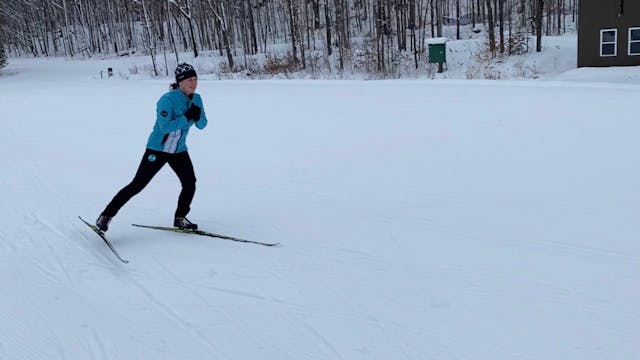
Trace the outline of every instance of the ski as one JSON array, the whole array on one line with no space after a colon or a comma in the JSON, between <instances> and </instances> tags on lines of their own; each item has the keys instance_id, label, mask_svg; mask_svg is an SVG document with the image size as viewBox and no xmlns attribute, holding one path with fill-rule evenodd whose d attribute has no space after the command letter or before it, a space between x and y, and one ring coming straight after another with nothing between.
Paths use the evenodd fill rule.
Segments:
<instances>
[{"instance_id":1,"label":"ski","mask_svg":"<svg viewBox=\"0 0 640 360\"><path fill-rule=\"evenodd\" d=\"M192 234L211 237L223 239L233 241L247 243L256 244L266 246L274 246L280 244L277 242L275 243L271 243L255 241L238 238L225 235L217 234L205 231L200 230L196 230L182 229L174 227L157 226L134 224L132 226L152 229L168 231L187 234Z\"/></svg>"},{"instance_id":2,"label":"ski","mask_svg":"<svg viewBox=\"0 0 640 360\"><path fill-rule=\"evenodd\" d=\"M88 222L79 216L77 217L97 234L105 243L108 247L118 259L124 263L129 263L129 261L122 258L117 252L113 246L110 242L106 237L104 233L104 232L99 229L94 225Z\"/></svg>"}]
</instances>

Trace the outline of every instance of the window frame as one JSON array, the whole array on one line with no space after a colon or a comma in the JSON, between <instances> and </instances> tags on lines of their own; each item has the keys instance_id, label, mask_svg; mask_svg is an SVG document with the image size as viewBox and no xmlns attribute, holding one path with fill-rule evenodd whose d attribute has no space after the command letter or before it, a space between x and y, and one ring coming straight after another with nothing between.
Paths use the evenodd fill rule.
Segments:
<instances>
[{"instance_id":1,"label":"window frame","mask_svg":"<svg viewBox=\"0 0 640 360\"><path fill-rule=\"evenodd\" d=\"M630 27L628 31L628 55L631 56L640 56L640 51L636 53L632 53L631 51L631 47L632 43L637 44L635 43L640 44L640 39L638 40L632 40L631 35L632 31L640 31L640 27Z\"/></svg>"},{"instance_id":2,"label":"window frame","mask_svg":"<svg viewBox=\"0 0 640 360\"><path fill-rule=\"evenodd\" d=\"M601 29L600 32L600 48L599 53L600 51L600 57L617 57L618 30L617 28L611 28L609 29ZM614 41L612 42L605 42L603 41L603 37L605 32L614 32ZM603 54L603 45L609 45L611 44L615 45L614 46L614 53L612 54Z\"/></svg>"}]
</instances>

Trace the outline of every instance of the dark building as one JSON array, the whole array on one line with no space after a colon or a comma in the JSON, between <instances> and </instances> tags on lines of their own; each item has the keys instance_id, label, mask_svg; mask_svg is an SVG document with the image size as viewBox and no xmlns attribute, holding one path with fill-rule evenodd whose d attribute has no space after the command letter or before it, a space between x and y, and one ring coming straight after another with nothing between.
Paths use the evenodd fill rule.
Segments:
<instances>
[{"instance_id":1,"label":"dark building","mask_svg":"<svg viewBox=\"0 0 640 360\"><path fill-rule=\"evenodd\" d=\"M631 66L640 65L640 0L579 0L578 39L578 67L615 66Z\"/></svg>"}]
</instances>

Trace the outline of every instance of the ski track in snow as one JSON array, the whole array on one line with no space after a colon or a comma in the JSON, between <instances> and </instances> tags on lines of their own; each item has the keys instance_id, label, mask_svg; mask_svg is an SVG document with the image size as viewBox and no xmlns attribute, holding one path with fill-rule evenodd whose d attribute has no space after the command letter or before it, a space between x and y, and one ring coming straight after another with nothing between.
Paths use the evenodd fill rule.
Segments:
<instances>
[{"instance_id":1,"label":"ski track in snow","mask_svg":"<svg viewBox=\"0 0 640 360\"><path fill-rule=\"evenodd\" d=\"M314 328L310 325L308 323L302 322L303 327L314 337L318 339L318 341L322 344L327 348L330 355L329 357L333 359L338 359L342 360L345 359L336 348L332 344L329 340Z\"/></svg>"},{"instance_id":2,"label":"ski track in snow","mask_svg":"<svg viewBox=\"0 0 640 360\"><path fill-rule=\"evenodd\" d=\"M174 323L186 331L191 333L205 345L210 351L213 354L224 355L219 358L229 359L214 343L210 341L208 337L181 317L179 313L175 312L171 307L155 296L154 296L152 292L143 286L139 281L132 279L132 281L135 285L144 295L152 303L162 312L166 314L168 318L172 319Z\"/></svg>"}]
</instances>

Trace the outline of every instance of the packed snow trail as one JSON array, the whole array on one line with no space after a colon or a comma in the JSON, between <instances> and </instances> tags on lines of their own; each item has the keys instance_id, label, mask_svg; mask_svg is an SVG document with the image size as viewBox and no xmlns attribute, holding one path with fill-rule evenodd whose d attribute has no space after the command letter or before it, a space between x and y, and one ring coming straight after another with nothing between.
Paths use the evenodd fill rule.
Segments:
<instances>
[{"instance_id":1,"label":"packed snow trail","mask_svg":"<svg viewBox=\"0 0 640 360\"><path fill-rule=\"evenodd\" d=\"M155 100L167 87L166 81L96 80L100 63L27 60L13 66L22 70L0 79L0 107L4 115L0 140L6 152L0 159L0 283L0 359L368 359L633 359L640 351L636 338L640 330L640 222L640 171L637 166L639 122L634 111L640 94L639 86L556 82L408 81L357 82L301 81L201 81L199 86L211 124L205 131L192 133L188 148L195 166L198 188L190 217L205 229L249 239L270 239L283 245L271 248L134 228L131 223L170 225L180 184L167 167L113 219L107 236L130 264L124 265L76 217L93 220L116 191L132 179L153 121Z\"/></svg>"}]
</instances>

